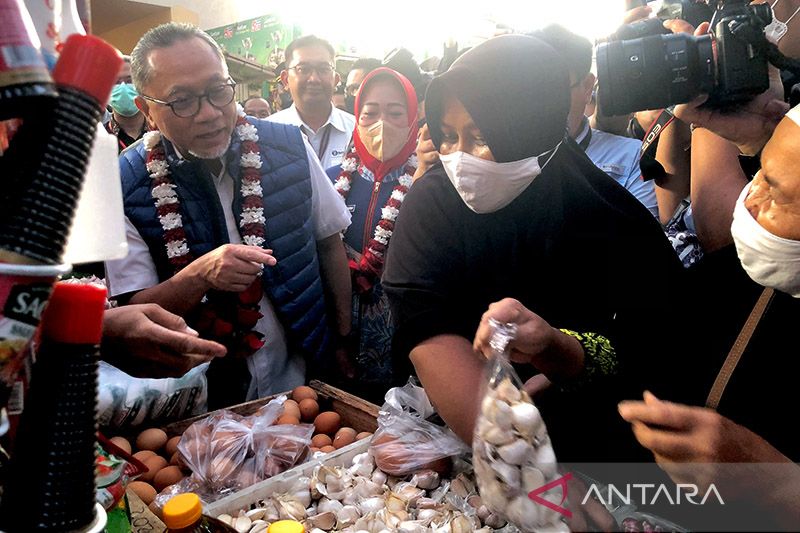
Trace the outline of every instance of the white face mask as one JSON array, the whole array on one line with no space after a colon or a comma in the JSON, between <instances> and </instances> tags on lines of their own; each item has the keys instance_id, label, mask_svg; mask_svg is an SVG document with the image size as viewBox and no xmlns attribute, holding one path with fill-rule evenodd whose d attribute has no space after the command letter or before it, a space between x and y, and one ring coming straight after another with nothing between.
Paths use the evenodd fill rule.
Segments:
<instances>
[{"instance_id":1,"label":"white face mask","mask_svg":"<svg viewBox=\"0 0 800 533\"><path fill-rule=\"evenodd\" d=\"M741 193L736 203L731 231L740 262L749 276L758 284L785 292L796 298L800 298L800 242L779 237L766 230L753 217L745 206L745 199L750 190L749 183Z\"/></svg>"},{"instance_id":2,"label":"white face mask","mask_svg":"<svg viewBox=\"0 0 800 533\"><path fill-rule=\"evenodd\" d=\"M540 173L561 145L559 142L545 162L540 164L540 160L548 152L518 161L500 163L486 160L461 151L445 155L440 155L440 159L451 182L467 206L476 213L482 214L494 212L508 205L522 193Z\"/></svg>"}]
</instances>

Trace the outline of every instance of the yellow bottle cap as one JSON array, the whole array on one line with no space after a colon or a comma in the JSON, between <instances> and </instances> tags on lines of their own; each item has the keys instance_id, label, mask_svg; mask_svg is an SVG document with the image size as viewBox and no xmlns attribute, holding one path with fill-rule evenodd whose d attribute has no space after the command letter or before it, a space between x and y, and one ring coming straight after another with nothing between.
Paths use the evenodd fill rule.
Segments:
<instances>
[{"instance_id":1,"label":"yellow bottle cap","mask_svg":"<svg viewBox=\"0 0 800 533\"><path fill-rule=\"evenodd\" d=\"M272 523L268 528L267 533L305 533L305 529L302 523L292 520L281 520Z\"/></svg>"},{"instance_id":2,"label":"yellow bottle cap","mask_svg":"<svg viewBox=\"0 0 800 533\"><path fill-rule=\"evenodd\" d=\"M184 493L172 497L164 506L162 512L163 521L168 528L173 529L179 529L188 527L198 521L202 515L202 505L198 496L193 493Z\"/></svg>"}]
</instances>

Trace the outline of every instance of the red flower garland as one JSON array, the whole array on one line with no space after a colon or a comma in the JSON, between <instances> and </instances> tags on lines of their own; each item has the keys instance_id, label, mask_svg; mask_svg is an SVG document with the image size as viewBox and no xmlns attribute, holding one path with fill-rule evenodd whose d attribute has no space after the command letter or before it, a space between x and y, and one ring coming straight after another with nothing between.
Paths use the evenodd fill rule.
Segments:
<instances>
[{"instance_id":1,"label":"red flower garland","mask_svg":"<svg viewBox=\"0 0 800 533\"><path fill-rule=\"evenodd\" d=\"M230 356L246 357L254 353L264 345L263 334L252 329L263 315L260 311L260 301L264 294L260 276L244 291L238 294L222 291L209 291L191 321L202 337L214 340L226 346ZM145 140L147 155L146 163L154 184L152 192L161 225L164 231L164 239L169 261L176 274L195 259L189 249L183 225L179 200L174 190L175 186L169 177L169 168L158 132L150 132ZM240 226L243 243L261 247L265 239L265 224L260 175L261 158L256 129L240 115L236 124L236 130L242 142L241 149L242 156L241 165L242 182L240 190L243 202Z\"/></svg>"},{"instance_id":2,"label":"red flower garland","mask_svg":"<svg viewBox=\"0 0 800 533\"><path fill-rule=\"evenodd\" d=\"M405 196L413 181L412 177L416 169L413 164L417 160L413 154L404 167L404 174L399 177L399 184L393 189L387 202L382 211L382 216L375 228L373 237L362 251L361 260L357 263L353 260L349 261L354 287L358 293L368 292L380 279L384 266L385 256L394 228L396 218ZM334 187L346 201L352 185L353 178L352 173L360 166L360 160L354 148L342 164L342 171L335 182Z\"/></svg>"}]
</instances>

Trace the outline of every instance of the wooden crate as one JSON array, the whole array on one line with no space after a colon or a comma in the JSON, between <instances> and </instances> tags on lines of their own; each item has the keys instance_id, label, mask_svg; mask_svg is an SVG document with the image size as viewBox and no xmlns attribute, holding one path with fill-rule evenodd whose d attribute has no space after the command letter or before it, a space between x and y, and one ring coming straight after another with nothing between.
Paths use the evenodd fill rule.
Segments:
<instances>
[{"instance_id":1,"label":"wooden crate","mask_svg":"<svg viewBox=\"0 0 800 533\"><path fill-rule=\"evenodd\" d=\"M309 386L317 392L319 397L320 411L332 410L337 412L341 417L341 426L350 427L359 432L376 432L377 426L378 406L325 383L315 380L310 382ZM290 391L274 395L222 409L245 416L253 414L261 407L282 394L290 395ZM218 410L164 426L163 428L169 436L180 435L192 424L209 416L223 411Z\"/></svg>"}]
</instances>

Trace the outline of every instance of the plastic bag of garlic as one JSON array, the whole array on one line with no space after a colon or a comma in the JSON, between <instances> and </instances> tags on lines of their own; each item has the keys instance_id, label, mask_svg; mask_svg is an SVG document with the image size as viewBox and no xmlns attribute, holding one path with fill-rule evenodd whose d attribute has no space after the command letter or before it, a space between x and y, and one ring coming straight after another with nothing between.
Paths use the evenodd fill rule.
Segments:
<instances>
[{"instance_id":1,"label":"plastic bag of garlic","mask_svg":"<svg viewBox=\"0 0 800 533\"><path fill-rule=\"evenodd\" d=\"M503 324L491 319L494 331L490 343L493 354L489 361L486 389L476 426L473 442L473 464L480 495L488 509L519 527L523 531L570 531L558 512L531 499L528 494L543 487L558 478L556 457L543 419L527 393L523 390L521 381L508 360L507 346L516 336L516 324ZM564 505L559 494L544 492L541 497L557 506Z\"/></svg>"}]
</instances>

